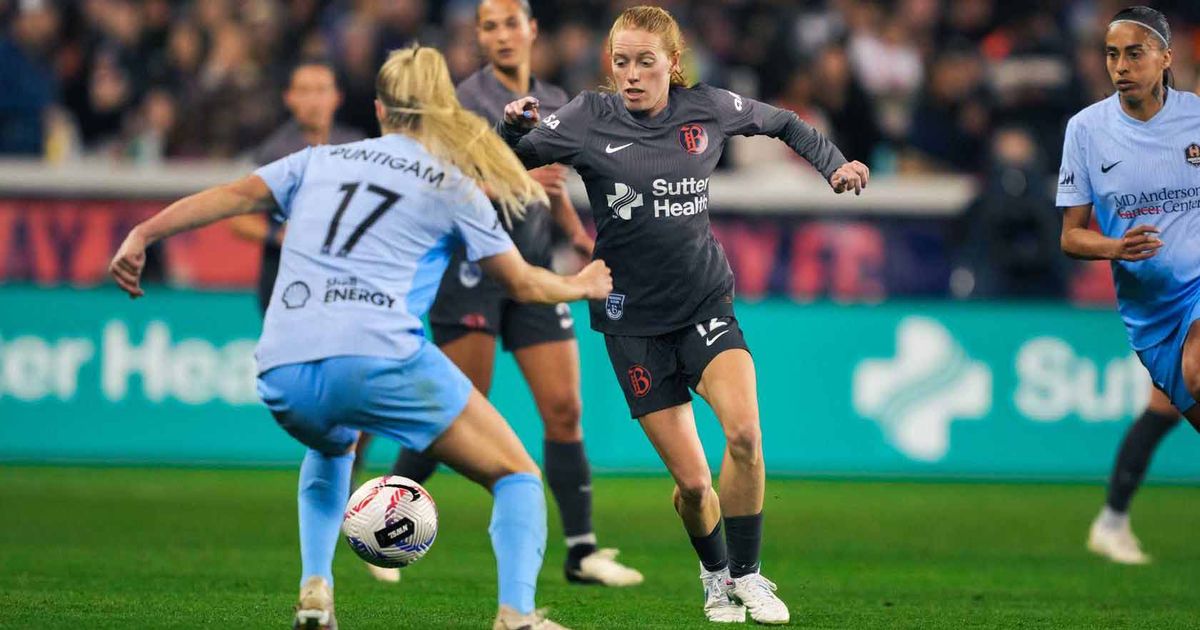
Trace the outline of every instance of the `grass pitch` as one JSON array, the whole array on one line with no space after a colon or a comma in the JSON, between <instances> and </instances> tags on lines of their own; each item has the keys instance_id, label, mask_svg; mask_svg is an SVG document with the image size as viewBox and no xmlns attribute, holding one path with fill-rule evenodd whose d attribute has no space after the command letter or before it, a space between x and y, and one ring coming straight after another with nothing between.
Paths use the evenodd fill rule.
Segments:
<instances>
[{"instance_id":1,"label":"grass pitch","mask_svg":"<svg viewBox=\"0 0 1200 630\"><path fill-rule=\"evenodd\" d=\"M772 480L768 488L764 572L776 582L797 626L817 628L1039 628L1102 627L1186 628L1200 624L1200 550L1193 542L1200 520L1200 489L1151 486L1137 498L1135 525L1157 563L1147 567L1118 567L1089 556L1083 546L1086 529L1103 496L1099 486L848 482ZM288 628L299 576L293 471L0 467L0 628ZM623 559L647 574L644 586L620 591L567 585L561 576L562 541L552 506L549 549L540 582L539 605L551 607L554 619L574 628L704 628L696 561L669 503L671 484L666 478L600 477L595 484L597 530L602 544L621 547ZM425 560L407 570L400 586L374 583L343 543L336 562L338 618L343 628L488 628L494 612L495 576L487 533L491 498L459 477L441 473L428 484L439 505L442 525L438 540Z\"/></svg>"}]
</instances>

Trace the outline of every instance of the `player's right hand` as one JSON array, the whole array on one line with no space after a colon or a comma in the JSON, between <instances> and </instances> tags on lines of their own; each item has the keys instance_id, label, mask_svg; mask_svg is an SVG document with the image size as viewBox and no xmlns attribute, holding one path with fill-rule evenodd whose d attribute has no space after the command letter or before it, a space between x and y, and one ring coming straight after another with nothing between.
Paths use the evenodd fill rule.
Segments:
<instances>
[{"instance_id":1,"label":"player's right hand","mask_svg":"<svg viewBox=\"0 0 1200 630\"><path fill-rule=\"evenodd\" d=\"M526 129L534 129L541 121L538 110L539 102L535 97L527 96L507 104L504 110L504 120L506 124L513 125Z\"/></svg>"},{"instance_id":2,"label":"player's right hand","mask_svg":"<svg viewBox=\"0 0 1200 630\"><path fill-rule=\"evenodd\" d=\"M146 244L136 227L126 238L110 263L109 272L121 289L127 292L132 299L143 296L144 292L140 287L140 277L144 269L146 257L145 252Z\"/></svg>"},{"instance_id":3,"label":"player's right hand","mask_svg":"<svg viewBox=\"0 0 1200 630\"><path fill-rule=\"evenodd\" d=\"M574 277L575 281L584 291L584 298L592 300L605 299L612 292L613 286L611 272L603 260L597 259L588 264L578 273Z\"/></svg>"},{"instance_id":4,"label":"player's right hand","mask_svg":"<svg viewBox=\"0 0 1200 630\"><path fill-rule=\"evenodd\" d=\"M1158 236L1158 228L1151 225L1139 225L1126 232L1118 242L1118 247L1114 259L1128 261L1139 261L1148 259L1156 255L1164 243Z\"/></svg>"}]
</instances>

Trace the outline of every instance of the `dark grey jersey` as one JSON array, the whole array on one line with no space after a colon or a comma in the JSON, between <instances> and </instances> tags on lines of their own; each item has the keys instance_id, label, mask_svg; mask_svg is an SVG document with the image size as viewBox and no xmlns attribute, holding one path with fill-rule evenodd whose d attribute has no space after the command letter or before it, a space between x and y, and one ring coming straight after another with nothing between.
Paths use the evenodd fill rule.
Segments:
<instances>
[{"instance_id":1,"label":"dark grey jersey","mask_svg":"<svg viewBox=\"0 0 1200 630\"><path fill-rule=\"evenodd\" d=\"M736 135L766 135L782 139L828 179L847 160L827 138L797 118L794 113L700 83L692 88L670 87L668 108L652 119L629 113L618 94L584 92L553 114L544 114L540 126L521 137L515 128L502 126L503 134L528 168L559 161L574 166L584 180L598 232L595 257L603 259L612 270L614 290L603 303L591 303L591 327L607 334L635 336L661 335L711 318L733 315L734 278L723 250L711 232L708 214L708 182L728 139Z\"/></svg>"},{"instance_id":2,"label":"dark grey jersey","mask_svg":"<svg viewBox=\"0 0 1200 630\"><path fill-rule=\"evenodd\" d=\"M513 93L497 79L493 67L490 63L460 82L456 89L457 97L462 105L480 115L494 125L503 118L503 110L507 104L527 95ZM549 265L551 238L548 209L539 203L526 208L526 217L509 230L519 251L530 261L543 266ZM554 113L569 100L566 92L557 86L530 77L530 95L538 99L544 112Z\"/></svg>"}]
</instances>

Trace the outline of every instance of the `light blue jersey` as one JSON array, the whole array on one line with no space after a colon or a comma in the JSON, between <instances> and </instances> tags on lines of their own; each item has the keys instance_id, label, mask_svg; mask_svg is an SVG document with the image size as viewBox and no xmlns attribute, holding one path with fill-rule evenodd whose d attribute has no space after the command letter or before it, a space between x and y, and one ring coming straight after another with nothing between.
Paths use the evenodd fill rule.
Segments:
<instances>
[{"instance_id":1,"label":"light blue jersey","mask_svg":"<svg viewBox=\"0 0 1200 630\"><path fill-rule=\"evenodd\" d=\"M271 189L287 227L279 271L257 350L259 374L278 366L349 355L404 359L416 353L425 341L421 317L429 308L455 243L464 243L468 258L473 261L505 252L514 247L495 210L474 181L430 155L418 141L399 133L342 145L311 147L266 165L255 172Z\"/></svg>"},{"instance_id":2,"label":"light blue jersey","mask_svg":"<svg viewBox=\"0 0 1200 630\"><path fill-rule=\"evenodd\" d=\"M1081 111L1067 125L1056 205L1064 207L1092 204L1103 235L1119 239L1130 229L1143 224L1156 226L1164 243L1155 257L1139 262L1112 261L1119 308L1134 350L1145 350L1167 339L1183 324L1200 296L1200 96L1170 89L1163 109L1148 122L1141 122L1124 113L1116 94Z\"/></svg>"}]
</instances>

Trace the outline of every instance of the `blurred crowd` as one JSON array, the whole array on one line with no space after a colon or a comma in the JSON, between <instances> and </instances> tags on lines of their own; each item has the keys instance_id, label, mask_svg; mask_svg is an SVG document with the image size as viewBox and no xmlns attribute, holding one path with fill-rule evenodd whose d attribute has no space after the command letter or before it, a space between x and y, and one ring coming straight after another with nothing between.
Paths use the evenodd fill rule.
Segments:
<instances>
[{"instance_id":1,"label":"blurred crowd","mask_svg":"<svg viewBox=\"0 0 1200 630\"><path fill-rule=\"evenodd\" d=\"M140 162L187 158L229 158L245 154L285 119L280 93L290 67L301 59L324 59L336 66L346 99L338 115L342 123L375 134L371 103L374 73L387 51L417 41L443 49L457 80L480 64L474 38L474 0L0 0L0 155L43 156L55 161L96 154ZM1127 2L1104 0L671 0L660 2L682 21L687 39L686 71L692 77L787 107L835 139L848 156L870 162L876 172L951 172L985 174L994 164L999 133L1018 129L1034 141L1022 156L1030 170L1050 173L1058 160L1063 124L1072 113L1111 92L1101 52L1106 20ZM605 73L603 42L614 13L637 2L617 0L535 1L531 3L542 30L535 50L535 73L574 92L599 86ZM1173 0L1153 4L1169 13L1175 32L1175 82L1180 89L1196 89L1200 40L1200 0Z\"/></svg>"}]
</instances>

